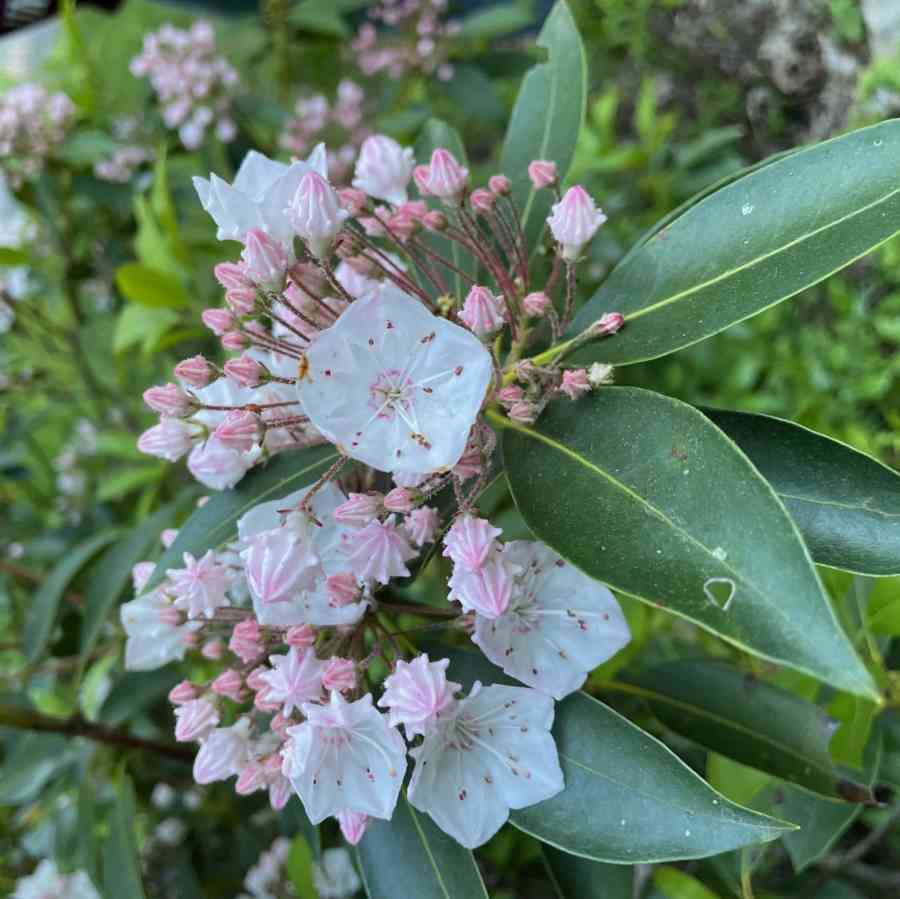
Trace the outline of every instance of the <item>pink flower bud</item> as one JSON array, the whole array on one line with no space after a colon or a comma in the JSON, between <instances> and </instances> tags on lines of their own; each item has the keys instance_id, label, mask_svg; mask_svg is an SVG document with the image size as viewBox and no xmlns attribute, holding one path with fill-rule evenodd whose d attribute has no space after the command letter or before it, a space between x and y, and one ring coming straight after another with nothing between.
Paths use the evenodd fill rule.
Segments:
<instances>
[{"instance_id":1,"label":"pink flower bud","mask_svg":"<svg viewBox=\"0 0 900 899\"><path fill-rule=\"evenodd\" d=\"M407 208L410 204L406 204L391 215L388 221L388 230L396 236L396 238L405 243L419 229L421 217L413 210Z\"/></svg>"},{"instance_id":2,"label":"pink flower bud","mask_svg":"<svg viewBox=\"0 0 900 899\"><path fill-rule=\"evenodd\" d=\"M197 355L179 362L175 367L174 372L178 378L194 387L200 388L208 385L212 379L214 372L212 365L201 355Z\"/></svg>"},{"instance_id":3,"label":"pink flower bud","mask_svg":"<svg viewBox=\"0 0 900 899\"><path fill-rule=\"evenodd\" d=\"M250 343L249 338L244 334L237 330L229 331L222 336L220 341L223 348L230 351L240 351L246 349Z\"/></svg>"},{"instance_id":4,"label":"pink flower bud","mask_svg":"<svg viewBox=\"0 0 900 899\"><path fill-rule=\"evenodd\" d=\"M295 625L287 630L285 637L285 641L288 646L301 650L308 648L314 644L316 640L316 631L309 624Z\"/></svg>"},{"instance_id":5,"label":"pink flower bud","mask_svg":"<svg viewBox=\"0 0 900 899\"><path fill-rule=\"evenodd\" d=\"M489 190L482 188L478 188L471 193L469 197L469 201L474 210L478 213L486 213L491 211L496 200L496 195Z\"/></svg>"},{"instance_id":6,"label":"pink flower bud","mask_svg":"<svg viewBox=\"0 0 900 899\"><path fill-rule=\"evenodd\" d=\"M351 217L356 217L365 209L368 203L368 198L364 192L355 188L344 188L337 191L341 204Z\"/></svg>"},{"instance_id":7,"label":"pink flower bud","mask_svg":"<svg viewBox=\"0 0 900 899\"><path fill-rule=\"evenodd\" d=\"M533 160L528 167L528 174L534 188L539 189L552 186L557 182L558 178L557 167L555 162L550 160Z\"/></svg>"},{"instance_id":8,"label":"pink flower bud","mask_svg":"<svg viewBox=\"0 0 900 899\"><path fill-rule=\"evenodd\" d=\"M224 643L218 639L214 639L206 642L201 649L201 655L210 660L218 660L223 657L226 648Z\"/></svg>"},{"instance_id":9,"label":"pink flower bud","mask_svg":"<svg viewBox=\"0 0 900 899\"><path fill-rule=\"evenodd\" d=\"M247 232L242 257L245 264L247 273L254 283L271 290L279 290L284 286L285 275L289 262L286 251L280 243L274 240L263 230L253 227Z\"/></svg>"},{"instance_id":10,"label":"pink flower bud","mask_svg":"<svg viewBox=\"0 0 900 899\"><path fill-rule=\"evenodd\" d=\"M514 404L508 409L508 417L512 420L524 424L533 424L537 417L537 408L531 403L522 401Z\"/></svg>"},{"instance_id":11,"label":"pink flower bud","mask_svg":"<svg viewBox=\"0 0 900 899\"><path fill-rule=\"evenodd\" d=\"M160 535L160 540L164 548L168 549L174 542L178 534L178 529L172 528L165 528Z\"/></svg>"},{"instance_id":12,"label":"pink flower bud","mask_svg":"<svg viewBox=\"0 0 900 899\"><path fill-rule=\"evenodd\" d=\"M220 719L218 712L214 704L205 698L198 698L180 705L175 711L176 722L175 737L178 742L185 742L195 740L202 740L214 730Z\"/></svg>"},{"instance_id":13,"label":"pink flower bud","mask_svg":"<svg viewBox=\"0 0 900 899\"><path fill-rule=\"evenodd\" d=\"M465 481L477 475L481 472L483 465L483 454L480 448L476 445L469 444L461 457L451 470L454 476L460 480Z\"/></svg>"},{"instance_id":14,"label":"pink flower bud","mask_svg":"<svg viewBox=\"0 0 900 899\"><path fill-rule=\"evenodd\" d=\"M462 310L459 314L459 318L479 337L490 335L502 327L504 323L504 312L502 300L483 286L475 285L470 290L465 300Z\"/></svg>"},{"instance_id":15,"label":"pink flower bud","mask_svg":"<svg viewBox=\"0 0 900 899\"><path fill-rule=\"evenodd\" d=\"M409 512L414 508L416 493L408 488L398 487L391 490L384 498L384 507L387 511L401 513Z\"/></svg>"},{"instance_id":16,"label":"pink flower bud","mask_svg":"<svg viewBox=\"0 0 900 899\"><path fill-rule=\"evenodd\" d=\"M195 405L189 396L179 387L172 382L162 386L151 387L143 393L143 398L146 404L153 410L161 414L175 418L186 417L194 411Z\"/></svg>"},{"instance_id":17,"label":"pink flower bud","mask_svg":"<svg viewBox=\"0 0 900 899\"><path fill-rule=\"evenodd\" d=\"M404 520L404 529L414 544L420 547L427 543L433 542L439 522L439 514L437 510L429 506L421 506L408 514Z\"/></svg>"},{"instance_id":18,"label":"pink flower bud","mask_svg":"<svg viewBox=\"0 0 900 899\"><path fill-rule=\"evenodd\" d=\"M261 364L246 353L237 358L226 361L224 371L227 377L239 386L243 387L252 388L259 386L262 381L265 371Z\"/></svg>"},{"instance_id":19,"label":"pink flower bud","mask_svg":"<svg viewBox=\"0 0 900 899\"><path fill-rule=\"evenodd\" d=\"M215 308L210 308L202 311L201 315L201 319L205 326L211 330L217 336L221 336L234 326L234 318L232 314L226 310Z\"/></svg>"},{"instance_id":20,"label":"pink flower bud","mask_svg":"<svg viewBox=\"0 0 900 899\"><path fill-rule=\"evenodd\" d=\"M502 174L495 174L490 177L488 182L489 188L496 196L505 196L511 194L511 183L509 178Z\"/></svg>"},{"instance_id":21,"label":"pink flower bud","mask_svg":"<svg viewBox=\"0 0 900 899\"><path fill-rule=\"evenodd\" d=\"M454 563L474 572L483 565L489 554L497 546L495 538L501 534L502 530L493 526L485 519L466 514L458 517L444 538L445 547L443 555L452 559Z\"/></svg>"},{"instance_id":22,"label":"pink flower bud","mask_svg":"<svg viewBox=\"0 0 900 899\"><path fill-rule=\"evenodd\" d=\"M550 230L562 249L562 256L566 261L573 262L578 259L585 245L591 240L598 229L608 218L596 207L592 198L581 186L577 185L569 189L560 201L553 205L551 214L547 220Z\"/></svg>"},{"instance_id":23,"label":"pink flower bud","mask_svg":"<svg viewBox=\"0 0 900 899\"><path fill-rule=\"evenodd\" d=\"M432 663L427 655L418 655L409 663L398 659L394 672L384 682L384 693L377 703L380 707L389 709L388 721L391 727L403 723L408 738L425 733L436 724L439 718L455 705L453 693L460 689L460 684L447 681L446 672L449 663L447 659Z\"/></svg>"},{"instance_id":24,"label":"pink flower bud","mask_svg":"<svg viewBox=\"0 0 900 899\"><path fill-rule=\"evenodd\" d=\"M141 452L161 458L174 463L192 448L193 442L193 428L187 423L178 419L166 417L161 417L159 424L145 431L138 439L137 447Z\"/></svg>"},{"instance_id":25,"label":"pink flower bud","mask_svg":"<svg viewBox=\"0 0 900 899\"><path fill-rule=\"evenodd\" d=\"M512 384L502 388L496 393L496 400L506 407L521 401L524 397L524 391L520 386Z\"/></svg>"},{"instance_id":26,"label":"pink flower bud","mask_svg":"<svg viewBox=\"0 0 900 899\"><path fill-rule=\"evenodd\" d=\"M233 700L235 702L242 702L246 696L243 687L243 679L238 671L234 669L227 669L214 680L211 685L211 689L217 694Z\"/></svg>"},{"instance_id":27,"label":"pink flower bud","mask_svg":"<svg viewBox=\"0 0 900 899\"><path fill-rule=\"evenodd\" d=\"M427 178L424 182L427 193L446 201L458 202L466 188L469 172L467 168L461 166L450 151L443 148L438 148L433 152L427 172Z\"/></svg>"},{"instance_id":28,"label":"pink flower bud","mask_svg":"<svg viewBox=\"0 0 900 899\"><path fill-rule=\"evenodd\" d=\"M538 292L531 292L524 297L522 302L524 311L528 316L536 318L542 317L552 305L551 298L545 293L540 291Z\"/></svg>"},{"instance_id":29,"label":"pink flower bud","mask_svg":"<svg viewBox=\"0 0 900 899\"><path fill-rule=\"evenodd\" d=\"M570 399L575 400L587 393L591 390L591 384L588 378L587 370L583 369L565 370L559 388L560 392L565 393Z\"/></svg>"},{"instance_id":30,"label":"pink flower bud","mask_svg":"<svg viewBox=\"0 0 900 899\"><path fill-rule=\"evenodd\" d=\"M267 689L269 685L267 679L267 675L271 673L271 669L264 665L251 670L246 678L246 684L252 691L257 692Z\"/></svg>"},{"instance_id":31,"label":"pink flower bud","mask_svg":"<svg viewBox=\"0 0 900 899\"><path fill-rule=\"evenodd\" d=\"M227 413L224 419L215 430L214 435L223 446L242 452L247 452L261 442L264 431L263 427L258 416L251 412L243 410L234 410Z\"/></svg>"},{"instance_id":32,"label":"pink flower bud","mask_svg":"<svg viewBox=\"0 0 900 899\"><path fill-rule=\"evenodd\" d=\"M345 572L329 576L326 581L326 587L329 605L336 608L344 607L358 601L360 597L360 589L357 579L352 573Z\"/></svg>"},{"instance_id":33,"label":"pink flower bud","mask_svg":"<svg viewBox=\"0 0 900 899\"><path fill-rule=\"evenodd\" d=\"M175 606L169 605L159 610L157 617L160 622L168 627L178 627L184 623L185 617L183 613Z\"/></svg>"},{"instance_id":34,"label":"pink flower bud","mask_svg":"<svg viewBox=\"0 0 900 899\"><path fill-rule=\"evenodd\" d=\"M197 698L199 694L197 686L187 680L183 680L170 690L168 697L169 701L176 705L181 705L191 701Z\"/></svg>"},{"instance_id":35,"label":"pink flower bud","mask_svg":"<svg viewBox=\"0 0 900 899\"><path fill-rule=\"evenodd\" d=\"M599 336L611 335L617 333L622 327L625 321L624 317L621 313L615 312L610 312L603 315L592 325L591 330L594 335Z\"/></svg>"},{"instance_id":36,"label":"pink flower bud","mask_svg":"<svg viewBox=\"0 0 900 899\"><path fill-rule=\"evenodd\" d=\"M431 193L428 188L429 170L429 166L425 165L417 165L413 170L413 179L420 195L427 196Z\"/></svg>"},{"instance_id":37,"label":"pink flower bud","mask_svg":"<svg viewBox=\"0 0 900 899\"><path fill-rule=\"evenodd\" d=\"M286 212L289 220L296 233L306 242L312 254L319 259L327 255L348 214L340 205L337 194L328 182L315 171L309 171L303 176Z\"/></svg>"},{"instance_id":38,"label":"pink flower bud","mask_svg":"<svg viewBox=\"0 0 900 899\"><path fill-rule=\"evenodd\" d=\"M255 618L246 618L234 627L228 648L246 664L260 658L264 652L264 648L261 642L261 631Z\"/></svg>"},{"instance_id":39,"label":"pink flower bud","mask_svg":"<svg viewBox=\"0 0 900 899\"><path fill-rule=\"evenodd\" d=\"M349 844L354 846L358 844L362 838L368 826L369 818L367 814L346 810L338 812L337 817L342 834Z\"/></svg>"},{"instance_id":40,"label":"pink flower bud","mask_svg":"<svg viewBox=\"0 0 900 899\"><path fill-rule=\"evenodd\" d=\"M235 315L242 316L250 315L253 311L256 305L257 297L257 289L253 287L230 288L225 294L225 300L226 304Z\"/></svg>"},{"instance_id":41,"label":"pink flower bud","mask_svg":"<svg viewBox=\"0 0 900 899\"><path fill-rule=\"evenodd\" d=\"M357 681L355 664L352 660L337 657L333 657L326 663L322 677L322 686L328 691L346 692L355 688Z\"/></svg>"},{"instance_id":42,"label":"pink flower bud","mask_svg":"<svg viewBox=\"0 0 900 899\"><path fill-rule=\"evenodd\" d=\"M430 210L423 216L421 220L423 227L430 231L442 231L446 229L448 223L445 215L439 210Z\"/></svg>"},{"instance_id":43,"label":"pink flower bud","mask_svg":"<svg viewBox=\"0 0 900 899\"><path fill-rule=\"evenodd\" d=\"M378 493L350 493L348 499L334 510L334 519L339 523L362 528L375 518L382 510L384 497Z\"/></svg>"},{"instance_id":44,"label":"pink flower bud","mask_svg":"<svg viewBox=\"0 0 900 899\"><path fill-rule=\"evenodd\" d=\"M253 289L253 282L248 274L244 263L225 262L217 264L214 268L214 275L221 286L227 290L246 288Z\"/></svg>"},{"instance_id":45,"label":"pink flower bud","mask_svg":"<svg viewBox=\"0 0 900 899\"><path fill-rule=\"evenodd\" d=\"M258 790L266 787L266 771L264 766L258 761L251 761L243 767L239 773L235 786L235 792L239 795L249 795Z\"/></svg>"},{"instance_id":46,"label":"pink flower bud","mask_svg":"<svg viewBox=\"0 0 900 899\"><path fill-rule=\"evenodd\" d=\"M367 582L374 581L380 584L387 584L393 577L407 577L410 573L405 563L417 555L408 542L404 533L397 527L394 515L390 515L385 522L373 520L360 530L347 534L345 549L351 569L361 579Z\"/></svg>"},{"instance_id":47,"label":"pink flower bud","mask_svg":"<svg viewBox=\"0 0 900 899\"><path fill-rule=\"evenodd\" d=\"M132 581L135 593L140 595L155 569L155 562L143 561L135 564L132 569Z\"/></svg>"}]
</instances>

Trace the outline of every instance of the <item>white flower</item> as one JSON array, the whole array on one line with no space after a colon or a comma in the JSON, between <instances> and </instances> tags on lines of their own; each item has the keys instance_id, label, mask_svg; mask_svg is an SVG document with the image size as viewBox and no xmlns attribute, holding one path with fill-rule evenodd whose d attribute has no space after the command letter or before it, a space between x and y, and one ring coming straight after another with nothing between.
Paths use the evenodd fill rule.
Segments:
<instances>
[{"instance_id":1,"label":"white flower","mask_svg":"<svg viewBox=\"0 0 900 899\"><path fill-rule=\"evenodd\" d=\"M216 437L211 437L193 448L188 458L188 469L197 481L213 490L225 490L234 487L255 463L261 453L260 446L255 446L249 451L236 450L223 445Z\"/></svg>"},{"instance_id":2,"label":"white flower","mask_svg":"<svg viewBox=\"0 0 900 899\"><path fill-rule=\"evenodd\" d=\"M250 719L242 716L236 724L230 727L216 728L204 739L195 759L193 770L194 780L200 784L206 784L225 779L238 773L249 759L249 747Z\"/></svg>"},{"instance_id":3,"label":"white flower","mask_svg":"<svg viewBox=\"0 0 900 899\"><path fill-rule=\"evenodd\" d=\"M493 836L506 821L510 810L526 807L556 795L564 786L555 743L550 731L554 717L553 699L532 689L494 685L482 688L477 681L467 698L459 701L454 714L447 714L434 732L426 736L422 745L410 751L416 762L407 793L410 803L419 810L428 813L439 827L468 849L480 846Z\"/></svg>"},{"instance_id":4,"label":"white flower","mask_svg":"<svg viewBox=\"0 0 900 899\"><path fill-rule=\"evenodd\" d=\"M231 581L231 575L227 566L220 564L214 551L209 549L199 561L191 553L183 553L184 569L169 569L166 573L171 585L171 593L176 596L175 607L186 611L189 618L212 617L216 609L229 604L226 594Z\"/></svg>"},{"instance_id":5,"label":"white flower","mask_svg":"<svg viewBox=\"0 0 900 899\"><path fill-rule=\"evenodd\" d=\"M181 616L169 601L157 590L145 594L121 606L120 618L127 635L125 651L125 666L127 670L137 671L152 670L173 661L183 659L186 651L185 637L200 626L199 622L180 623Z\"/></svg>"},{"instance_id":6,"label":"white flower","mask_svg":"<svg viewBox=\"0 0 900 899\"><path fill-rule=\"evenodd\" d=\"M348 702L334 690L328 706L305 704L302 709L307 721L288 730L291 742L285 751L283 771L301 800L311 823L315 824L344 810L351 810L387 820L392 816L407 765L405 742L397 729L389 726L386 718L375 709L370 693L355 702Z\"/></svg>"},{"instance_id":7,"label":"white flower","mask_svg":"<svg viewBox=\"0 0 900 899\"><path fill-rule=\"evenodd\" d=\"M300 652L292 647L286 655L275 655L268 657L273 669L262 674L260 679L267 683L269 688L266 692L267 701L282 704L282 713L286 716L290 716L294 709L300 709L304 703L320 699L323 694L322 677L327 663L316 657L312 651Z\"/></svg>"},{"instance_id":8,"label":"white flower","mask_svg":"<svg viewBox=\"0 0 900 899\"><path fill-rule=\"evenodd\" d=\"M350 854L344 846L324 850L320 860L313 865L313 874L314 884L320 899L350 899L362 886L360 879L353 865Z\"/></svg>"},{"instance_id":9,"label":"white flower","mask_svg":"<svg viewBox=\"0 0 900 899\"><path fill-rule=\"evenodd\" d=\"M60 874L53 860L43 859L30 876L18 880L11 899L100 899L100 895L85 872L79 871L67 876Z\"/></svg>"},{"instance_id":10,"label":"white flower","mask_svg":"<svg viewBox=\"0 0 900 899\"><path fill-rule=\"evenodd\" d=\"M289 253L294 233L285 211L286 202L293 196L303 177L309 171L316 171L323 177L328 176L324 145L319 144L305 162L297 161L289 165L272 160L252 149L245 157L231 186L213 173L208 180L195 177L193 183L203 206L218 225L218 240L243 240L250 228L259 228L281 243Z\"/></svg>"},{"instance_id":11,"label":"white flower","mask_svg":"<svg viewBox=\"0 0 900 899\"><path fill-rule=\"evenodd\" d=\"M317 429L350 456L383 471L425 473L452 468L464 451L470 429L480 409L493 373L490 354L470 332L429 312L422 304L392 285L384 285L352 303L333 326L321 333L306 353L310 369L297 388L305 411Z\"/></svg>"},{"instance_id":12,"label":"white flower","mask_svg":"<svg viewBox=\"0 0 900 899\"><path fill-rule=\"evenodd\" d=\"M609 590L564 561L542 542L514 541L505 546L501 558L511 563L516 574L509 604L501 616L490 618L477 614L473 640L493 663L518 680L559 699L581 687L590 671L611 657L630 641L630 632L622 611Z\"/></svg>"},{"instance_id":13,"label":"white flower","mask_svg":"<svg viewBox=\"0 0 900 899\"><path fill-rule=\"evenodd\" d=\"M402 147L398 142L384 135L372 135L362 143L356 164L353 186L374 198L384 200L395 205L400 205L406 202L408 197L406 188L415 166L413 149Z\"/></svg>"}]
</instances>

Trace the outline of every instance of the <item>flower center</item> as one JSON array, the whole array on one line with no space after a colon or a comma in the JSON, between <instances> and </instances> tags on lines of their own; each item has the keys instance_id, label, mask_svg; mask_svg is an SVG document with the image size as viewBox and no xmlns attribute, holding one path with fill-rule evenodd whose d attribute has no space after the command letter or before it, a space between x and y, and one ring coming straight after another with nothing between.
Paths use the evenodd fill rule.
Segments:
<instances>
[{"instance_id":1,"label":"flower center","mask_svg":"<svg viewBox=\"0 0 900 899\"><path fill-rule=\"evenodd\" d=\"M377 411L377 417L386 420L392 420L398 412L403 418L411 410L415 386L410 378L398 369L388 369L379 374L369 387L370 399L370 406Z\"/></svg>"}]
</instances>

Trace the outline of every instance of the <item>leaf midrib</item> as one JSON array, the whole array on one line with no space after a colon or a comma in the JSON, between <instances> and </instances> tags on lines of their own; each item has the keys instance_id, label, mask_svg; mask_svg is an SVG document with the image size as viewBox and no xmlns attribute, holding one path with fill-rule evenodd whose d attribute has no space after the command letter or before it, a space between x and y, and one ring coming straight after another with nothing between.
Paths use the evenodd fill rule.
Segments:
<instances>
[{"instance_id":1,"label":"leaf midrib","mask_svg":"<svg viewBox=\"0 0 900 899\"><path fill-rule=\"evenodd\" d=\"M808 496L791 494L776 490L783 499L823 506L830 507L856 512L862 512L886 519L900 519L900 513L892 513L877 509L861 504L846 503L830 500L820 499Z\"/></svg>"}]
</instances>

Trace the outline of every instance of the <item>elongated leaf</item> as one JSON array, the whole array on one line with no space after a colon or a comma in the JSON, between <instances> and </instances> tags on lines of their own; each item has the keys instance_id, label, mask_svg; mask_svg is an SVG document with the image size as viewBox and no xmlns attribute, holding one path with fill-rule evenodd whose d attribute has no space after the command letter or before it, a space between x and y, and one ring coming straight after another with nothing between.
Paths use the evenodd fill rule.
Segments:
<instances>
[{"instance_id":1,"label":"elongated leaf","mask_svg":"<svg viewBox=\"0 0 900 899\"><path fill-rule=\"evenodd\" d=\"M529 2L519 2L515 3L506 3L480 9L468 15L460 21L459 35L464 38L489 40L528 27L534 20L533 4Z\"/></svg>"},{"instance_id":2,"label":"elongated leaf","mask_svg":"<svg viewBox=\"0 0 900 899\"><path fill-rule=\"evenodd\" d=\"M145 899L145 893L142 885L134 831L135 821L135 803L133 789L128 778L124 778L118 788L116 801L111 815L110 828L103 855L104 863L104 895L118 899Z\"/></svg>"},{"instance_id":3,"label":"elongated leaf","mask_svg":"<svg viewBox=\"0 0 900 899\"><path fill-rule=\"evenodd\" d=\"M575 403L552 403L533 429L505 422L503 453L511 489L520 511L534 533L584 572L618 589L687 618L748 651L796 669L860 695L877 696L874 683L839 626L800 536L774 492L739 450L698 411L671 398L633 388L609 388Z\"/></svg>"},{"instance_id":4,"label":"elongated leaf","mask_svg":"<svg viewBox=\"0 0 900 899\"><path fill-rule=\"evenodd\" d=\"M863 785L848 783L836 768L829 753L829 744L838 724L816 705L774 685L763 682L723 661L705 660L680 660L659 665L628 679L648 702L653 712L666 726L712 750L740 762L829 797L862 799L869 792Z\"/></svg>"},{"instance_id":5,"label":"elongated leaf","mask_svg":"<svg viewBox=\"0 0 900 899\"><path fill-rule=\"evenodd\" d=\"M190 517L180 529L176 539L159 560L146 588L151 590L164 578L167 568L181 567L183 553L188 552L200 557L207 550L218 546L235 535L238 519L257 504L278 499L315 481L338 458L334 448L328 444L295 452L281 453L267 465L251 472L233 489L216 494Z\"/></svg>"},{"instance_id":6,"label":"elongated leaf","mask_svg":"<svg viewBox=\"0 0 900 899\"><path fill-rule=\"evenodd\" d=\"M536 805L512 813L510 820L516 827L565 852L603 863L632 864L704 857L777 838L791 826L734 804L713 790L663 744L602 703L580 692L557 704L553 729L566 786L559 795ZM483 657L471 652L443 648L442 654L450 659L449 676L469 688L474 680L513 683Z\"/></svg>"},{"instance_id":7,"label":"elongated leaf","mask_svg":"<svg viewBox=\"0 0 900 899\"><path fill-rule=\"evenodd\" d=\"M9 748L4 766L0 770L0 805L16 805L34 801L50 780L75 761L74 746L62 735L26 732L16 738Z\"/></svg>"},{"instance_id":8,"label":"elongated leaf","mask_svg":"<svg viewBox=\"0 0 900 899\"><path fill-rule=\"evenodd\" d=\"M552 203L552 195L548 190L535 191L528 177L527 166L536 159L556 161L560 179L564 178L571 163L577 138L584 121L587 84L587 63L580 35L565 0L557 0L537 39L537 46L546 49L549 58L531 69L524 78L513 111L501 153L501 171L512 180L514 199L521 213L529 247L534 248Z\"/></svg>"},{"instance_id":9,"label":"elongated leaf","mask_svg":"<svg viewBox=\"0 0 900 899\"><path fill-rule=\"evenodd\" d=\"M578 333L605 312L615 309L625 314L626 326L614 339L591 343L573 355L572 361L602 360L622 364L655 358L694 343L783 300L835 273L900 231L900 188L895 177L900 161L900 120L889 120L795 152L741 178L687 209L618 266L576 318L570 333Z\"/></svg>"},{"instance_id":10,"label":"elongated leaf","mask_svg":"<svg viewBox=\"0 0 900 899\"><path fill-rule=\"evenodd\" d=\"M788 421L770 416L720 410L704 409L704 413L733 440L737 443L780 496L801 532L813 558L817 563L869 575L900 574L900 475L874 459L843 443Z\"/></svg>"},{"instance_id":11,"label":"elongated leaf","mask_svg":"<svg viewBox=\"0 0 900 899\"><path fill-rule=\"evenodd\" d=\"M372 820L357 850L357 857L368 899L394 899L401 896L414 896L418 899L487 899L488 895L471 851L465 849L435 826L429 818L410 806L405 797L401 797L390 821Z\"/></svg>"},{"instance_id":12,"label":"elongated leaf","mask_svg":"<svg viewBox=\"0 0 900 899\"><path fill-rule=\"evenodd\" d=\"M719 899L719 897L692 876L676 868L669 866L661 866L653 872L652 881L653 889L648 899Z\"/></svg>"},{"instance_id":13,"label":"elongated leaf","mask_svg":"<svg viewBox=\"0 0 900 899\"><path fill-rule=\"evenodd\" d=\"M633 892L634 870L631 866L605 864L574 856L545 845L543 849L543 856L558 899L632 899Z\"/></svg>"},{"instance_id":14,"label":"elongated leaf","mask_svg":"<svg viewBox=\"0 0 900 899\"><path fill-rule=\"evenodd\" d=\"M161 508L142 524L111 546L101 558L85 580L85 605L81 628L80 652L84 659L93 651L101 627L111 609L130 581L132 568L138 562L146 559L156 545L162 530L174 523L179 512L196 494L190 490L186 496L173 503Z\"/></svg>"},{"instance_id":15,"label":"elongated leaf","mask_svg":"<svg viewBox=\"0 0 900 899\"><path fill-rule=\"evenodd\" d=\"M60 603L69 584L87 562L98 552L115 539L118 531L104 531L80 543L67 552L36 591L27 615L23 636L24 652L29 661L35 661L44 650L55 623Z\"/></svg>"},{"instance_id":16,"label":"elongated leaf","mask_svg":"<svg viewBox=\"0 0 900 899\"><path fill-rule=\"evenodd\" d=\"M127 299L142 306L153 308L183 308L189 304L189 295L178 279L167 273L139 263L125 263L116 270L115 276L117 287Z\"/></svg>"}]
</instances>

